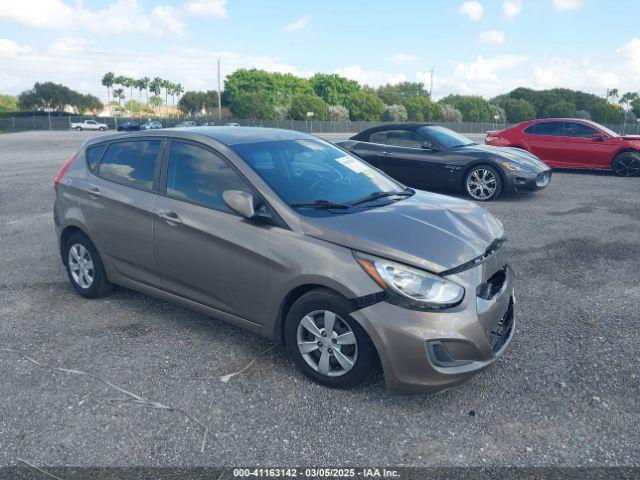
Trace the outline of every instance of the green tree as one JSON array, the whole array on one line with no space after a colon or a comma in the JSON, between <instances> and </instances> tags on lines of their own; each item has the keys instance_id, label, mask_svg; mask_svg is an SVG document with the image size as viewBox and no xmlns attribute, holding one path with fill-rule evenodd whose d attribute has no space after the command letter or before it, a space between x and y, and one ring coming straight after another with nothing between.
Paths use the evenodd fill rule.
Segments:
<instances>
[{"instance_id":1,"label":"green tree","mask_svg":"<svg viewBox=\"0 0 640 480\"><path fill-rule=\"evenodd\" d=\"M536 111L533 105L528 101L523 99L509 98L504 103L504 108L507 122L517 123L536 118Z\"/></svg>"},{"instance_id":2,"label":"green tree","mask_svg":"<svg viewBox=\"0 0 640 480\"><path fill-rule=\"evenodd\" d=\"M563 100L558 102L548 105L544 110L542 117L545 118L562 118L575 117L576 111L576 107L573 103Z\"/></svg>"},{"instance_id":3,"label":"green tree","mask_svg":"<svg viewBox=\"0 0 640 480\"><path fill-rule=\"evenodd\" d=\"M631 107L631 109L637 118L640 118L640 97L632 101L630 105Z\"/></svg>"},{"instance_id":4,"label":"green tree","mask_svg":"<svg viewBox=\"0 0 640 480\"><path fill-rule=\"evenodd\" d=\"M289 110L290 117L295 120L306 120L308 112L314 112L313 120L330 120L328 106L322 98L316 95L305 94L303 95L297 95L292 98Z\"/></svg>"},{"instance_id":5,"label":"green tree","mask_svg":"<svg viewBox=\"0 0 640 480\"><path fill-rule=\"evenodd\" d=\"M8 95L0 94L0 112L14 112L19 110L19 106L18 97L12 95Z\"/></svg>"},{"instance_id":6,"label":"green tree","mask_svg":"<svg viewBox=\"0 0 640 480\"><path fill-rule=\"evenodd\" d=\"M327 104L334 105L339 105L346 106L347 98L352 95L361 90L361 86L357 82L335 74L327 74L317 73L309 79L310 84L315 94L322 98Z\"/></svg>"},{"instance_id":7,"label":"green tree","mask_svg":"<svg viewBox=\"0 0 640 480\"><path fill-rule=\"evenodd\" d=\"M347 108L341 105L329 105L329 114L332 121L349 121L349 112Z\"/></svg>"},{"instance_id":8,"label":"green tree","mask_svg":"<svg viewBox=\"0 0 640 480\"><path fill-rule=\"evenodd\" d=\"M406 99L418 97L428 97L428 93L424 88L424 84L420 82L403 82L396 84L388 84L378 87L375 92L380 99L387 105L402 104Z\"/></svg>"},{"instance_id":9,"label":"green tree","mask_svg":"<svg viewBox=\"0 0 640 480\"><path fill-rule=\"evenodd\" d=\"M396 104L387 106L380 120L386 121L397 122L405 122L408 118L408 114L406 108L402 105Z\"/></svg>"},{"instance_id":10,"label":"green tree","mask_svg":"<svg viewBox=\"0 0 640 480\"><path fill-rule=\"evenodd\" d=\"M212 90L207 92L197 91L189 91L184 93L180 98L178 102L178 109L186 115L195 116L199 115L203 112L208 115L214 113L217 107L218 100L218 96L217 92Z\"/></svg>"},{"instance_id":11,"label":"green tree","mask_svg":"<svg viewBox=\"0 0 640 480\"><path fill-rule=\"evenodd\" d=\"M419 122L426 121L436 121L442 119L442 108L440 104L433 102L426 96L418 96L414 97L411 97L404 100L403 104L407 111L409 121L415 121Z\"/></svg>"},{"instance_id":12,"label":"green tree","mask_svg":"<svg viewBox=\"0 0 640 480\"><path fill-rule=\"evenodd\" d=\"M356 91L345 98L345 106L349 111L351 120L371 121L375 121L379 120L385 109L385 105L375 94L361 91Z\"/></svg>"},{"instance_id":13,"label":"green tree","mask_svg":"<svg viewBox=\"0 0 640 480\"><path fill-rule=\"evenodd\" d=\"M277 115L268 94L264 92L253 91L249 92L235 94L233 103L231 105L231 109L233 113L237 118L259 120L257 119L268 120L276 119Z\"/></svg>"},{"instance_id":14,"label":"green tree","mask_svg":"<svg viewBox=\"0 0 640 480\"><path fill-rule=\"evenodd\" d=\"M294 95L312 94L313 90L309 80L292 75L255 69L238 69L226 77L224 85L224 89L222 100L225 105L232 105L238 97L246 93L260 92L271 106L287 105Z\"/></svg>"},{"instance_id":15,"label":"green tree","mask_svg":"<svg viewBox=\"0 0 640 480\"><path fill-rule=\"evenodd\" d=\"M442 112L442 120L446 122L462 122L462 113L451 105L446 103L439 102Z\"/></svg>"},{"instance_id":16,"label":"green tree","mask_svg":"<svg viewBox=\"0 0 640 480\"><path fill-rule=\"evenodd\" d=\"M451 105L462 113L463 121L472 122L492 122L492 108L488 101L479 96L449 95L441 100L442 103L446 103Z\"/></svg>"},{"instance_id":17,"label":"green tree","mask_svg":"<svg viewBox=\"0 0 640 480\"><path fill-rule=\"evenodd\" d=\"M79 93L74 91L63 85L50 82L38 83L37 81L32 89L23 92L19 95L18 99L21 111L22 110L64 111L67 106L77 107L79 97Z\"/></svg>"}]
</instances>

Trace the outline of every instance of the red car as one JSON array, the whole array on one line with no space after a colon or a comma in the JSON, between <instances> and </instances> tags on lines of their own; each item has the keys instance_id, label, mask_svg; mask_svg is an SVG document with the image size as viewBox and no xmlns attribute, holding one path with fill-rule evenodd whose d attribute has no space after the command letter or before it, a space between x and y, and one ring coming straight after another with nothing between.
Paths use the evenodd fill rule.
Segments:
<instances>
[{"instance_id":1,"label":"red car","mask_svg":"<svg viewBox=\"0 0 640 480\"><path fill-rule=\"evenodd\" d=\"M507 129L487 132L486 143L493 146L514 147L529 151L551 167L585 168L590 169L612 169L619 176L640 176L640 136L621 136L603 126L591 121L579 119L548 118L524 122Z\"/></svg>"}]
</instances>

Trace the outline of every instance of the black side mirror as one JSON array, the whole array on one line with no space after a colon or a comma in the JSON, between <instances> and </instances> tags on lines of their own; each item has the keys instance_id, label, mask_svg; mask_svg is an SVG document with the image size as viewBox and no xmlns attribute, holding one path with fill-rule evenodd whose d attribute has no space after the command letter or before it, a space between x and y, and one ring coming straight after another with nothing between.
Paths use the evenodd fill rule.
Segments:
<instances>
[{"instance_id":1,"label":"black side mirror","mask_svg":"<svg viewBox=\"0 0 640 480\"><path fill-rule=\"evenodd\" d=\"M605 137L604 133L596 132L592 134L592 139L596 141L604 141Z\"/></svg>"},{"instance_id":2,"label":"black side mirror","mask_svg":"<svg viewBox=\"0 0 640 480\"><path fill-rule=\"evenodd\" d=\"M439 148L429 141L425 141L421 144L421 148L428 151L439 151Z\"/></svg>"}]
</instances>

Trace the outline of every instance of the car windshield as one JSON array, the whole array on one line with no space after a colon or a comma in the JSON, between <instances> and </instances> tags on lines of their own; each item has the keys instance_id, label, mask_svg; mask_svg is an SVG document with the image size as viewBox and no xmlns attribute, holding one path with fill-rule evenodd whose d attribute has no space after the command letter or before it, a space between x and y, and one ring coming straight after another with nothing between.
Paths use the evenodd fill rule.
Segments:
<instances>
[{"instance_id":1,"label":"car windshield","mask_svg":"<svg viewBox=\"0 0 640 480\"><path fill-rule=\"evenodd\" d=\"M465 136L447 128L439 126L424 126L419 129L420 132L431 137L444 148L447 149L455 148L475 144L472 140Z\"/></svg>"},{"instance_id":2,"label":"car windshield","mask_svg":"<svg viewBox=\"0 0 640 480\"><path fill-rule=\"evenodd\" d=\"M305 208L311 206L332 206L344 207L357 201L361 205L369 201L374 201L396 194L407 194L404 188L398 183L376 170L368 164L324 141L312 139L301 139L238 144L231 147L270 187L286 203L297 208Z\"/></svg>"}]
</instances>

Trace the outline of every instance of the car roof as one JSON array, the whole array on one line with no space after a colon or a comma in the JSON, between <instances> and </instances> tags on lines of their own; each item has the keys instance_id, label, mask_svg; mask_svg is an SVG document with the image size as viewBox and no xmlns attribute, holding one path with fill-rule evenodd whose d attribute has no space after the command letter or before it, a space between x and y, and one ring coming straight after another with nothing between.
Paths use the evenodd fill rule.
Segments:
<instances>
[{"instance_id":1,"label":"car roof","mask_svg":"<svg viewBox=\"0 0 640 480\"><path fill-rule=\"evenodd\" d=\"M369 128L351 137L352 139L356 140L364 138L371 134L379 131L392 130L416 130L421 127L430 126L436 126L432 123L418 122L408 122L406 123L399 123L385 124Z\"/></svg>"},{"instance_id":2,"label":"car roof","mask_svg":"<svg viewBox=\"0 0 640 480\"><path fill-rule=\"evenodd\" d=\"M198 126L200 127L178 128L174 128L164 129L152 132L147 131L141 132L123 133L94 137L88 143L95 143L120 139L154 136L170 136L174 133L181 137L195 139L202 137L208 138L229 146L232 145L284 140L317 139L317 137L301 132L282 129L258 127L235 127L231 128L223 126Z\"/></svg>"}]
</instances>

